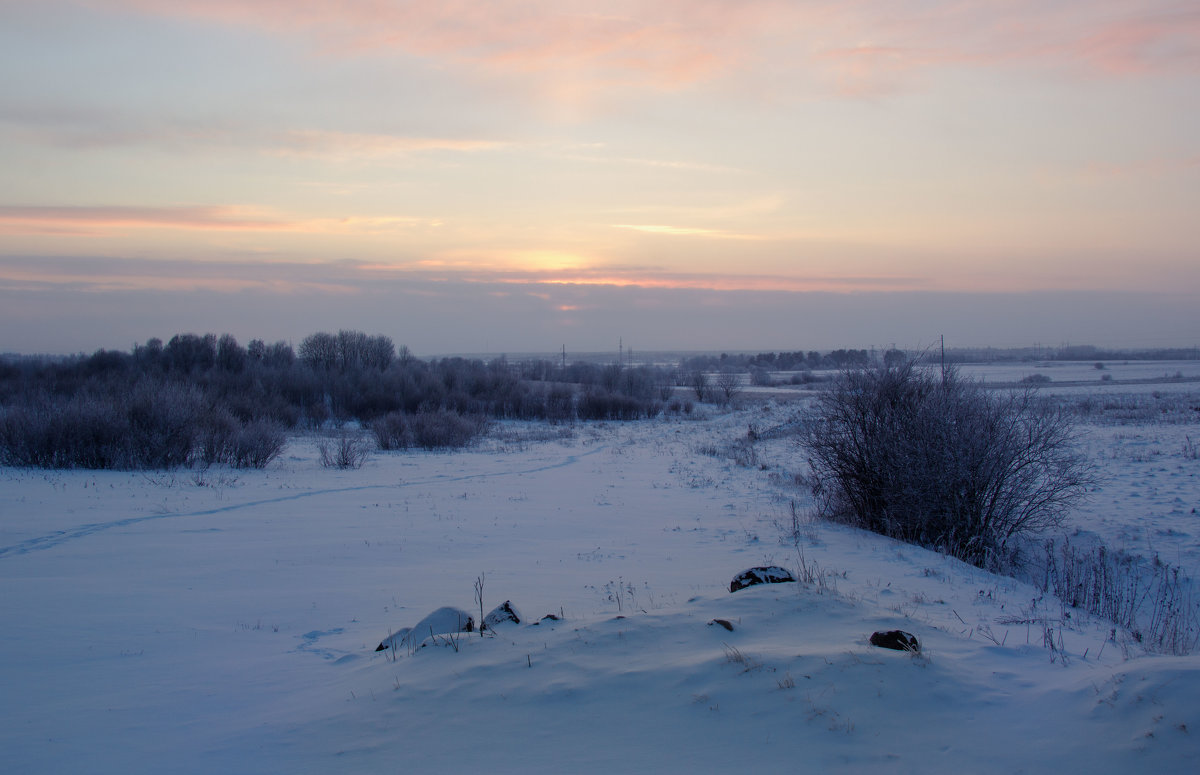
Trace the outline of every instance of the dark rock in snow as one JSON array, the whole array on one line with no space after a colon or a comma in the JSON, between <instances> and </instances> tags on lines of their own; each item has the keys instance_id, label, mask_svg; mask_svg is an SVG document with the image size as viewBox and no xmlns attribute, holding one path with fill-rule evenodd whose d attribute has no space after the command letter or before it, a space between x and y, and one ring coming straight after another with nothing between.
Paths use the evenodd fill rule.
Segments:
<instances>
[{"instance_id":1,"label":"dark rock in snow","mask_svg":"<svg viewBox=\"0 0 1200 775\"><path fill-rule=\"evenodd\" d=\"M407 645L411 639L409 637L413 628L402 628L402 629L390 635L381 642L375 650L376 652L398 647L399 645L403 644Z\"/></svg>"},{"instance_id":2,"label":"dark rock in snow","mask_svg":"<svg viewBox=\"0 0 1200 775\"><path fill-rule=\"evenodd\" d=\"M900 630L876 631L870 637L870 643L878 647L911 652L919 652L920 648L918 640L914 635Z\"/></svg>"},{"instance_id":3,"label":"dark rock in snow","mask_svg":"<svg viewBox=\"0 0 1200 775\"><path fill-rule=\"evenodd\" d=\"M414 648L431 635L441 635L449 633L470 632L474 631L474 621L471 615L464 610L451 607L443 607L434 611L411 628L403 628L382 641L376 649L378 651L389 649Z\"/></svg>"},{"instance_id":4,"label":"dark rock in snow","mask_svg":"<svg viewBox=\"0 0 1200 775\"><path fill-rule=\"evenodd\" d=\"M748 569L735 576L731 582L730 587L731 593L747 587L762 584L793 582L797 581L791 572L784 568L776 566L762 566Z\"/></svg>"},{"instance_id":5,"label":"dark rock in snow","mask_svg":"<svg viewBox=\"0 0 1200 775\"><path fill-rule=\"evenodd\" d=\"M724 628L728 631L734 631L734 625L729 621L725 619L712 619L708 624L709 626L716 625L720 626Z\"/></svg>"},{"instance_id":6,"label":"dark rock in snow","mask_svg":"<svg viewBox=\"0 0 1200 775\"><path fill-rule=\"evenodd\" d=\"M510 601L506 601L495 608L485 616L482 624L481 629L494 629L498 625L506 622L521 623L521 618L518 612Z\"/></svg>"}]
</instances>

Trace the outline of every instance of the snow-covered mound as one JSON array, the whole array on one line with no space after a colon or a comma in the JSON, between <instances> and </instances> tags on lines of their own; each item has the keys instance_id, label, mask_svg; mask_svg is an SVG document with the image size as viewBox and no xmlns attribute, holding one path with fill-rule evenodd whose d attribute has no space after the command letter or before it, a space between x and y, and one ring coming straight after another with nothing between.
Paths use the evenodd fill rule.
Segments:
<instances>
[{"instance_id":1,"label":"snow-covered mound","mask_svg":"<svg viewBox=\"0 0 1200 775\"><path fill-rule=\"evenodd\" d=\"M464 610L452 607L443 607L434 611L419 621L415 626L403 628L385 638L374 650L381 651L388 649L413 649L429 638L434 638L439 635L474 632L474 619Z\"/></svg>"}]
</instances>

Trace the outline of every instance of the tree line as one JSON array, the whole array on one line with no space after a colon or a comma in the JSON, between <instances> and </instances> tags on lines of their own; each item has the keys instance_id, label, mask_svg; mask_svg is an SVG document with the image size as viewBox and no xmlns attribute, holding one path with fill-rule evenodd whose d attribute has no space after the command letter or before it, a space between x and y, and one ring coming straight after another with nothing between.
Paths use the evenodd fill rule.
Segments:
<instances>
[{"instance_id":1,"label":"tree line","mask_svg":"<svg viewBox=\"0 0 1200 775\"><path fill-rule=\"evenodd\" d=\"M864 368L879 363L881 358L886 362L903 363L908 358L903 351L891 349L880 355L864 349L838 349L823 353L814 350L787 352L765 352L754 354L740 354L700 355L683 358L680 369L690 373L700 370L717 372L732 371L752 372L756 370L787 371L857 368Z\"/></svg>"},{"instance_id":2,"label":"tree line","mask_svg":"<svg viewBox=\"0 0 1200 775\"><path fill-rule=\"evenodd\" d=\"M386 336L344 330L310 334L295 349L289 342L254 339L244 346L231 335L180 333L165 342L155 337L126 351L103 348L87 356L0 356L0 464L44 467L155 468L198 464L264 465L282 450L285 432L356 422L374 432L381 448L460 446L478 437L492 419L513 419L564 422L579 420L637 420L668 412L690 412L692 402L675 396L679 385L701 400L730 401L741 385L739 379L707 381L703 372L750 373L754 384L767 384L767 371L864 367L875 361L866 349L685 357L677 366L605 364L538 359L511 362L503 356L490 360L456 357L421 359ZM905 360L902 351L887 351L883 361Z\"/></svg>"},{"instance_id":3,"label":"tree line","mask_svg":"<svg viewBox=\"0 0 1200 775\"><path fill-rule=\"evenodd\" d=\"M282 446L282 432L357 421L367 427L406 427L422 430L403 439L463 438L461 433L439 433L447 427L483 429L478 419L579 420L634 420L658 415L672 389L673 371L649 366L623 367L581 363L559 366L545 360L512 364L502 357L487 361L454 357L423 360L385 336L347 330L335 333L319 332L306 337L294 351L289 343L252 340L245 348L230 334L178 334L165 342L153 338L126 351L101 349L92 354L64 358L22 357L0 359L0 464L50 467L153 468L216 462L264 466Z\"/></svg>"}]
</instances>

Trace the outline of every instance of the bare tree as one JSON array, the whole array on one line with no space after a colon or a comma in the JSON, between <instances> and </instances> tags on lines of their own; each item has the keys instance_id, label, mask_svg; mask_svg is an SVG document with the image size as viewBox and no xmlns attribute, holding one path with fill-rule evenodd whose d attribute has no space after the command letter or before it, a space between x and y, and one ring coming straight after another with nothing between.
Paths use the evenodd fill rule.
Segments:
<instances>
[{"instance_id":1,"label":"bare tree","mask_svg":"<svg viewBox=\"0 0 1200 775\"><path fill-rule=\"evenodd\" d=\"M222 370L235 373L239 373L244 370L247 358L247 352L240 346L235 338L229 334L224 334L218 339L217 346L216 363Z\"/></svg>"},{"instance_id":2,"label":"bare tree","mask_svg":"<svg viewBox=\"0 0 1200 775\"><path fill-rule=\"evenodd\" d=\"M365 358L365 366L382 371L387 369L392 363L395 357L395 348L392 339L384 335L378 335L368 337Z\"/></svg>"},{"instance_id":3,"label":"bare tree","mask_svg":"<svg viewBox=\"0 0 1200 775\"><path fill-rule=\"evenodd\" d=\"M674 393L675 386L678 382L678 374L673 370L661 370L656 373L656 388L659 399L663 401L669 401Z\"/></svg>"},{"instance_id":4,"label":"bare tree","mask_svg":"<svg viewBox=\"0 0 1200 775\"><path fill-rule=\"evenodd\" d=\"M716 376L715 386L725 404L730 404L736 396L742 392L742 377L740 373L731 371L724 371Z\"/></svg>"},{"instance_id":5,"label":"bare tree","mask_svg":"<svg viewBox=\"0 0 1200 775\"><path fill-rule=\"evenodd\" d=\"M171 338L163 351L164 359L174 369L183 373L189 373L195 371L206 371L212 367L216 359L216 336L210 333L200 336L193 334L179 334Z\"/></svg>"},{"instance_id":6,"label":"bare tree","mask_svg":"<svg viewBox=\"0 0 1200 775\"><path fill-rule=\"evenodd\" d=\"M264 363L274 368L286 368L291 366L295 361L295 355L289 343L285 341L281 340L265 347L264 352Z\"/></svg>"},{"instance_id":7,"label":"bare tree","mask_svg":"<svg viewBox=\"0 0 1200 775\"><path fill-rule=\"evenodd\" d=\"M710 391L707 374L703 371L698 369L689 374L687 383L694 391L699 401L705 401Z\"/></svg>"},{"instance_id":8,"label":"bare tree","mask_svg":"<svg viewBox=\"0 0 1200 775\"><path fill-rule=\"evenodd\" d=\"M367 354L369 337L364 332L353 330L340 330L336 337L337 345L338 364L342 371L356 371L362 368L367 358Z\"/></svg>"},{"instance_id":9,"label":"bare tree","mask_svg":"<svg viewBox=\"0 0 1200 775\"><path fill-rule=\"evenodd\" d=\"M318 443L319 460L322 467L342 469L358 469L364 464L371 452L369 442L358 434L342 430L334 439L321 439Z\"/></svg>"},{"instance_id":10,"label":"bare tree","mask_svg":"<svg viewBox=\"0 0 1200 775\"><path fill-rule=\"evenodd\" d=\"M1068 415L1050 405L1033 390L993 393L951 371L945 377L905 365L846 372L819 401L819 415L802 437L812 471L813 489L821 515L904 540L931 546L981 565L1016 536L1057 526L1087 492L1094 479L1094 467L1075 449L1076 433Z\"/></svg>"},{"instance_id":11,"label":"bare tree","mask_svg":"<svg viewBox=\"0 0 1200 775\"><path fill-rule=\"evenodd\" d=\"M333 369L338 363L338 339L334 335L324 332L319 332L306 337L300 344L298 354L301 360L305 362L314 369L329 370Z\"/></svg>"}]
</instances>

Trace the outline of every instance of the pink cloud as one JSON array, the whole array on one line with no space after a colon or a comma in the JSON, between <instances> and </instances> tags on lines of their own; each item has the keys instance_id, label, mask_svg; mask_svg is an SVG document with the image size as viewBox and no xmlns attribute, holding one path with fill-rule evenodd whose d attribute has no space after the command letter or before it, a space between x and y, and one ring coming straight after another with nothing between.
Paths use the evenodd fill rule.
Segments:
<instances>
[{"instance_id":1,"label":"pink cloud","mask_svg":"<svg viewBox=\"0 0 1200 775\"><path fill-rule=\"evenodd\" d=\"M1200 68L1200 7L1193 7L1177 13L1119 21L1104 26L1078 40L1073 48L1073 54L1100 69L1117 74L1137 74L1159 71L1195 71Z\"/></svg>"},{"instance_id":2,"label":"pink cloud","mask_svg":"<svg viewBox=\"0 0 1200 775\"><path fill-rule=\"evenodd\" d=\"M256 28L274 34L306 36L322 54L346 55L392 51L442 60L456 65L525 73L555 73L588 81L618 81L634 85L649 77L659 84L687 84L721 70L740 55L736 46L724 45L759 24L764 10L787 5L771 2L687 2L672 0L651 4L634 3L524 2L447 0L437 3L415 1L384 3L366 0L333 4L300 0L182 0L172 3L143 0L125 0L118 4L143 13L195 19L235 26Z\"/></svg>"},{"instance_id":3,"label":"pink cloud","mask_svg":"<svg viewBox=\"0 0 1200 775\"><path fill-rule=\"evenodd\" d=\"M826 46L816 54L830 69L841 92L852 94L890 90L912 73L947 68L1032 67L1042 71L1079 72L1093 77L1200 71L1200 9L1188 0L1149 0L1138 5L1102 0L1064 0L1054 3L1037 2L927 3L914 0L887 4L864 2L856 5L859 18L849 22L842 39L857 40L853 46ZM887 8L872 21L864 13Z\"/></svg>"},{"instance_id":4,"label":"pink cloud","mask_svg":"<svg viewBox=\"0 0 1200 775\"><path fill-rule=\"evenodd\" d=\"M1093 75L1138 74L1200 69L1200 11L1191 0L1149 0L1135 5L1117 0L1062 0L1052 3L1012 0L948 3L925 0L829 0L799 3L782 0L660 0L650 3L617 0L601 4L572 0L447 0L443 2L355 0L333 4L314 0L176 0L120 0L119 4L135 11L261 30L269 34L303 38L322 55L344 56L400 54L419 57L487 79L516 77L553 102L585 102L599 92L619 93L643 90L676 90L742 73L762 81L765 88L830 88L848 95L866 95L908 87L919 72L941 68L990 67L1023 64L1052 69L1082 68Z\"/></svg>"}]
</instances>

